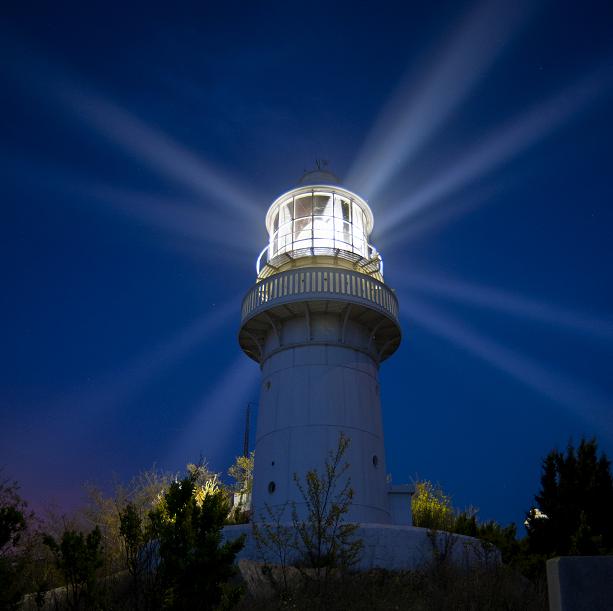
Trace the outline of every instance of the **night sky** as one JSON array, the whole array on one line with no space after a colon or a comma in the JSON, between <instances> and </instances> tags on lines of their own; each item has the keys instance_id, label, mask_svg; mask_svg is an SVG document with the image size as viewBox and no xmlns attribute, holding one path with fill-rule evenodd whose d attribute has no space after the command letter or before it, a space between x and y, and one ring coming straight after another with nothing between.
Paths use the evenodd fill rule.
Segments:
<instances>
[{"instance_id":1,"label":"night sky","mask_svg":"<svg viewBox=\"0 0 613 611\"><path fill-rule=\"evenodd\" d=\"M0 463L37 510L53 502L66 512L81 503L85 481L107 486L152 466L175 471L204 456L213 470L225 471L242 448L246 404L258 400L258 366L241 353L237 341L241 298L255 280L255 260L267 239L263 218L270 203L320 159L370 203L376 220L372 240L384 257L386 283L398 290L403 328L403 345L380 369L387 459L395 484L423 477L440 483L459 507L477 506L482 519L522 522L538 488L541 459L553 448L592 434L613 458L613 4L609 2L452 2L385 3L250 2L236 3L15 3L3 5L0 27L0 278Z\"/></svg>"}]
</instances>

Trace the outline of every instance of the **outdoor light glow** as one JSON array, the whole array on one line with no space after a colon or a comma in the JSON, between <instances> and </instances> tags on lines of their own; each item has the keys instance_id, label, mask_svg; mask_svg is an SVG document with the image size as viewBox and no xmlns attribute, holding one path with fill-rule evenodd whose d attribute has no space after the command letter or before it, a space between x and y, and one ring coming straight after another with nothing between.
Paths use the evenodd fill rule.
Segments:
<instances>
[{"instance_id":1,"label":"outdoor light glow","mask_svg":"<svg viewBox=\"0 0 613 611\"><path fill-rule=\"evenodd\" d=\"M425 237L432 232L441 229L444 225L473 211L489 201L499 192L503 190L505 180L497 180L495 184L489 184L485 187L464 193L459 197L428 209L427 214L411 220L410 224L397 231L391 229L379 238L382 247L388 250L395 247L399 250L408 243L413 243Z\"/></svg>"},{"instance_id":2,"label":"outdoor light glow","mask_svg":"<svg viewBox=\"0 0 613 611\"><path fill-rule=\"evenodd\" d=\"M526 528L530 528L530 520L549 519L549 516L534 506L529 512L529 517L523 523Z\"/></svg>"},{"instance_id":3,"label":"outdoor light glow","mask_svg":"<svg viewBox=\"0 0 613 611\"><path fill-rule=\"evenodd\" d=\"M235 312L237 295L215 306L215 308L201 316L184 328L178 331L165 341L159 343L149 351L133 359L124 365L119 373L115 373L111 378L115 381L107 386L108 397L112 400L109 405L125 405L147 385L151 383L167 369L171 367L200 345L217 329L230 321Z\"/></svg>"},{"instance_id":4,"label":"outdoor light glow","mask_svg":"<svg viewBox=\"0 0 613 611\"><path fill-rule=\"evenodd\" d=\"M599 96L603 90L611 85L611 74L606 78L600 70L581 80L568 89L509 123L501 130L488 138L484 144L463 155L461 160L446 173L437 177L420 189L408 199L383 212L379 222L379 228L383 233L397 227L401 231L410 226L405 222L420 213L487 172L504 163L537 142L562 125Z\"/></svg>"},{"instance_id":5,"label":"outdoor light glow","mask_svg":"<svg viewBox=\"0 0 613 611\"><path fill-rule=\"evenodd\" d=\"M367 259L377 255L376 250L367 242L373 227L373 215L367 203L357 195L339 187L310 186L296 189L281 196L271 205L266 216L266 224L269 235L269 245L265 248L257 262L258 274L265 254L265 261L269 261L284 253L290 253L293 258L321 254L328 249L332 255L336 249L355 254Z\"/></svg>"},{"instance_id":6,"label":"outdoor light glow","mask_svg":"<svg viewBox=\"0 0 613 611\"><path fill-rule=\"evenodd\" d=\"M253 232L249 230L248 218L233 219L213 213L201 205L144 193L133 192L104 185L97 185L81 189L90 197L102 202L113 210L134 220L162 230L171 237L177 238L177 246L184 248L186 239L202 245L209 253L221 257L230 262L246 262L239 254L252 255L259 245ZM240 240L236 240L236 234L241 236Z\"/></svg>"},{"instance_id":7,"label":"outdoor light glow","mask_svg":"<svg viewBox=\"0 0 613 611\"><path fill-rule=\"evenodd\" d=\"M144 390L178 362L205 341L214 331L228 322L236 312L236 303L240 296L236 295L216 306L213 311L205 313L187 326L145 352L127 361L117 370L94 378L92 389L65 397L63 402L70 408L65 414L66 420L61 426L68 425L86 404L88 414L108 413L119 408L124 408L137 398ZM98 426L98 420L91 423Z\"/></svg>"},{"instance_id":8,"label":"outdoor light glow","mask_svg":"<svg viewBox=\"0 0 613 611\"><path fill-rule=\"evenodd\" d=\"M78 118L86 121L87 125L131 154L135 154L154 169L177 181L201 196L207 197L207 201L218 206L223 202L223 209L231 208L234 212L252 221L257 221L261 216L261 210L244 192L235 186L237 181L224 178L219 170L213 168L201 159L174 142L166 135L148 126L139 119L102 98L91 95L75 88L67 87L57 93L58 97L73 110Z\"/></svg>"},{"instance_id":9,"label":"outdoor light glow","mask_svg":"<svg viewBox=\"0 0 613 611\"><path fill-rule=\"evenodd\" d=\"M420 290L428 293L447 297L453 300L503 312L516 317L538 321L550 325L555 325L573 331L591 335L597 339L605 341L613 339L613 320L600 319L553 305L485 286L460 282L449 278L436 276L430 273L424 274L418 274L414 272L407 272L397 276L398 284L407 288Z\"/></svg>"},{"instance_id":10,"label":"outdoor light glow","mask_svg":"<svg viewBox=\"0 0 613 611\"><path fill-rule=\"evenodd\" d=\"M425 76L419 83L412 76L406 79L379 118L349 176L348 183L369 197L375 195L402 167L407 165L449 118L453 111L465 101L511 41L532 14L523 3L497 2L482 2L475 8L459 27L450 42L442 46L444 50L434 64L423 69Z\"/></svg>"},{"instance_id":11,"label":"outdoor light glow","mask_svg":"<svg viewBox=\"0 0 613 611\"><path fill-rule=\"evenodd\" d=\"M256 392L260 370L253 362L242 355L233 360L227 369L216 374L218 381L212 388L208 388L189 421L181 424L180 433L173 439L168 451L165 463L182 467L186 460L196 462L206 451L206 457L214 465L229 447L234 447L237 455L241 447L235 442L242 440L239 430L244 421L244 409Z\"/></svg>"},{"instance_id":12,"label":"outdoor light glow","mask_svg":"<svg viewBox=\"0 0 613 611\"><path fill-rule=\"evenodd\" d=\"M402 314L410 321L451 342L496 368L527 387L559 405L566 407L577 417L583 418L609 439L613 441L613 413L610 400L591 389L571 381L567 375L555 373L543 367L539 362L517 354L507 348L479 335L464 325L448 317L404 294L398 297L403 305Z\"/></svg>"}]
</instances>

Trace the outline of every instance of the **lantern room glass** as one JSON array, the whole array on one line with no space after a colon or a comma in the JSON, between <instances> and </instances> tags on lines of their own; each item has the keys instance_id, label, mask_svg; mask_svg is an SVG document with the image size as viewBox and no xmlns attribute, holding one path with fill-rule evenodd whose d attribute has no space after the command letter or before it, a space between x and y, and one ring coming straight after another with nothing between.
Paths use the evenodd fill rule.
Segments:
<instances>
[{"instance_id":1,"label":"lantern room glass","mask_svg":"<svg viewBox=\"0 0 613 611\"><path fill-rule=\"evenodd\" d=\"M332 192L316 191L290 197L280 203L274 213L272 226L273 232L270 238L268 260L280 254L307 248L339 249L355 253L366 258L368 254L368 237L366 233L366 220L362 208L349 198Z\"/></svg>"}]
</instances>

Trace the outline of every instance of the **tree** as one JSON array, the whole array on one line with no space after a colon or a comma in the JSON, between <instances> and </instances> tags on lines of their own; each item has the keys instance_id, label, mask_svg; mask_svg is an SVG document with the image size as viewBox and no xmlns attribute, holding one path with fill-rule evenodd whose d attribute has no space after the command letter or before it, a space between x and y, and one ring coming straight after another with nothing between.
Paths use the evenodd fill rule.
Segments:
<instances>
[{"instance_id":1,"label":"tree","mask_svg":"<svg viewBox=\"0 0 613 611\"><path fill-rule=\"evenodd\" d=\"M129 504L140 518L143 530L147 528L148 518L148 513L170 485L176 478L178 474L162 471L153 466L134 477L126 484L116 483L112 496L107 496L102 490L91 484L87 485L88 504L77 517L79 521L98 526L102 536L104 571L105 575L112 575L118 572L129 568L126 564L125 536L121 534L121 516Z\"/></svg>"},{"instance_id":2,"label":"tree","mask_svg":"<svg viewBox=\"0 0 613 611\"><path fill-rule=\"evenodd\" d=\"M258 522L252 525L256 543L264 561L263 572L269 577L271 585L280 592L285 605L289 605L291 599L289 578L291 573L304 578L303 585L315 585L318 604L327 604L327 585L330 574L343 574L358 562L363 545L363 541L356 536L357 524L346 523L346 517L353 499L350 478L342 479L349 466L343 458L351 440L341 432L336 450L329 453L326 459L323 472L312 469L305 474L304 481L295 473L293 479L301 494L306 510L304 518L299 515L296 503L288 503L275 507L265 506L265 511L258 515ZM286 512L291 507L291 523L283 522ZM281 584L276 578L280 568Z\"/></svg>"},{"instance_id":3,"label":"tree","mask_svg":"<svg viewBox=\"0 0 613 611\"><path fill-rule=\"evenodd\" d=\"M346 570L357 563L364 543L355 536L358 525L345 522L345 517L348 512L353 499L353 492L349 476L345 481L341 480L349 467L348 463L342 462L351 440L341 432L336 450L329 453L325 463L324 470L321 474L315 469L308 471L304 482L294 473L294 479L306 506L306 519L300 519L295 502L292 508L292 523L296 533L298 550L307 567L314 569L317 580L325 582L330 571L334 569Z\"/></svg>"},{"instance_id":4,"label":"tree","mask_svg":"<svg viewBox=\"0 0 613 611\"><path fill-rule=\"evenodd\" d=\"M26 522L25 507L18 498L4 500L0 506L0 555L5 556L18 545L21 537L27 526Z\"/></svg>"},{"instance_id":5,"label":"tree","mask_svg":"<svg viewBox=\"0 0 613 611\"><path fill-rule=\"evenodd\" d=\"M17 605L23 593L24 586L20 564L21 558L19 546L26 531L32 515L28 512L26 503L18 493L19 487L17 483L4 480L0 482L0 609L12 609Z\"/></svg>"},{"instance_id":6,"label":"tree","mask_svg":"<svg viewBox=\"0 0 613 611\"><path fill-rule=\"evenodd\" d=\"M248 523L250 516L251 498L253 483L253 473L255 452L251 451L248 456L238 456L233 464L228 470L228 475L234 479L235 483L232 488L233 496L233 505L230 517L230 522L235 523Z\"/></svg>"},{"instance_id":7,"label":"tree","mask_svg":"<svg viewBox=\"0 0 613 611\"><path fill-rule=\"evenodd\" d=\"M162 593L164 607L170 609L214 609L232 606L240 596L240 589L228 583L235 573L234 562L236 555L244 545L244 538L222 543L221 530L229 513L230 507L226 497L218 485L216 477L203 484L198 484L198 471L193 470L184 478L172 483L160 499L159 503L149 514L153 537L157 540L159 548L159 563L158 572Z\"/></svg>"},{"instance_id":8,"label":"tree","mask_svg":"<svg viewBox=\"0 0 613 611\"><path fill-rule=\"evenodd\" d=\"M45 535L43 541L53 553L57 567L63 576L69 595L69 605L74 610L85 608L93 608L96 594L96 572L102 565L101 534L100 530L97 526L86 535L82 532L69 529L64 531L58 543L52 535Z\"/></svg>"},{"instance_id":9,"label":"tree","mask_svg":"<svg viewBox=\"0 0 613 611\"><path fill-rule=\"evenodd\" d=\"M143 580L151 575L153 571L152 557L155 546L151 540L150 533L138 509L133 503L129 502L119 512L119 535L122 541L125 555L125 564L132 579L131 592L134 610L139 609L141 597L150 592L145 592L143 586Z\"/></svg>"},{"instance_id":10,"label":"tree","mask_svg":"<svg viewBox=\"0 0 613 611\"><path fill-rule=\"evenodd\" d=\"M542 464L541 487L535 498L537 506L530 511L526 520L530 551L549 557L568 554L587 555L612 553L613 548L613 480L610 467L611 463L604 453L598 454L597 442L594 438L590 440L581 439L577 449L570 442L565 453L554 449L547 455Z\"/></svg>"},{"instance_id":11,"label":"tree","mask_svg":"<svg viewBox=\"0 0 613 611\"><path fill-rule=\"evenodd\" d=\"M251 451L248 456L237 456L234 463L228 470L228 474L235 480L234 492L241 494L250 494L252 491L254 462L255 452Z\"/></svg>"}]
</instances>

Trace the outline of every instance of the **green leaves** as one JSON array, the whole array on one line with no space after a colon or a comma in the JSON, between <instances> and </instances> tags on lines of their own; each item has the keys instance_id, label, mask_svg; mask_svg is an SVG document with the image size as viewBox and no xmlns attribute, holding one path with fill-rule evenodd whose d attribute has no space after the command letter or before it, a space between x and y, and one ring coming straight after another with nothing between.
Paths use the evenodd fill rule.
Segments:
<instances>
[{"instance_id":1,"label":"green leaves","mask_svg":"<svg viewBox=\"0 0 613 611\"><path fill-rule=\"evenodd\" d=\"M271 561L279 567L282 580L280 587L273 568L266 564L265 571L274 589L279 589L285 604L290 605L290 574L302 576L302 584L315 587L316 598L311 599L312 604L325 605L329 595L328 582L331 575L343 575L359 561L364 542L356 536L357 525L345 522L354 495L348 477L343 479L349 465L342 460L350 442L349 438L341 433L336 450L329 453L322 473L313 468L304 475L304 480L294 473L294 479L304 502L304 511L299 511L296 503L273 507L265 504L265 513L258 516L258 523L253 524L254 537L265 562ZM283 522L291 507L291 523Z\"/></svg>"},{"instance_id":2,"label":"green leaves","mask_svg":"<svg viewBox=\"0 0 613 611\"><path fill-rule=\"evenodd\" d=\"M81 609L83 604L88 608L92 607L96 595L97 571L102 565L101 534L100 530L97 526L85 536L84 532L69 529L64 531L59 543L50 535L44 535L43 542L50 549L54 556L56 565L64 578L70 594L70 604L72 609Z\"/></svg>"},{"instance_id":3,"label":"green leaves","mask_svg":"<svg viewBox=\"0 0 613 611\"><path fill-rule=\"evenodd\" d=\"M235 492L240 493L252 493L253 473L255 453L252 450L248 456L238 456L233 464L228 470L228 475L235 480Z\"/></svg>"},{"instance_id":4,"label":"green leaves","mask_svg":"<svg viewBox=\"0 0 613 611\"><path fill-rule=\"evenodd\" d=\"M19 488L16 482L7 481L0 481L0 609L12 609L16 607L25 588L22 569L23 553L22 545L23 537L33 516L27 512L27 504L21 498L18 493Z\"/></svg>"},{"instance_id":5,"label":"green leaves","mask_svg":"<svg viewBox=\"0 0 613 611\"><path fill-rule=\"evenodd\" d=\"M350 442L349 438L341 433L336 450L328 454L322 475L314 469L307 472L304 484L295 473L294 480L306 505L306 517L300 519L296 504L292 508L292 522L297 535L297 546L307 566L315 569L318 579L323 572L326 577L330 569L347 569L356 564L359 559L363 545L362 541L354 536L358 525L345 522L345 516L349 510L354 495L349 476L345 481L341 481L349 466L342 461Z\"/></svg>"},{"instance_id":6,"label":"green leaves","mask_svg":"<svg viewBox=\"0 0 613 611\"><path fill-rule=\"evenodd\" d=\"M152 535L158 541L160 558L158 572L165 609L216 609L223 605L234 604L241 595L239 587L227 584L235 572L234 559L244 544L243 539L222 543L221 531L228 515L230 508L223 492L216 486L198 486L196 476L192 473L181 480L172 483L156 508L149 513L152 529Z\"/></svg>"},{"instance_id":7,"label":"green leaves","mask_svg":"<svg viewBox=\"0 0 613 611\"><path fill-rule=\"evenodd\" d=\"M543 461L540 492L536 497L538 511L531 510L526 521L530 548L536 553L550 556L570 554L587 555L610 553L613 549L613 481L610 469L610 462L604 453L599 456L596 439L588 440L582 439L577 449L570 443L564 453L553 449Z\"/></svg>"},{"instance_id":8,"label":"green leaves","mask_svg":"<svg viewBox=\"0 0 613 611\"><path fill-rule=\"evenodd\" d=\"M411 507L414 526L431 529L451 531L454 524L454 510L451 503L451 497L445 494L440 486L436 485L429 481L418 481L415 485L415 492L412 498Z\"/></svg>"}]
</instances>

